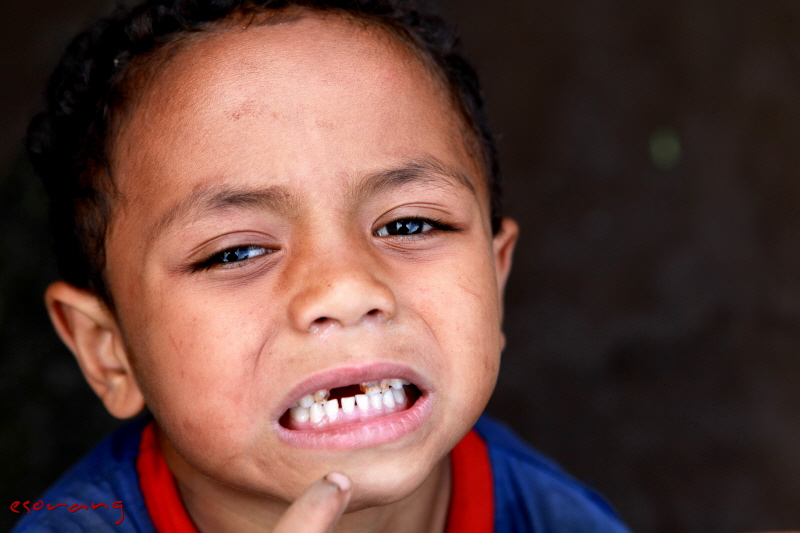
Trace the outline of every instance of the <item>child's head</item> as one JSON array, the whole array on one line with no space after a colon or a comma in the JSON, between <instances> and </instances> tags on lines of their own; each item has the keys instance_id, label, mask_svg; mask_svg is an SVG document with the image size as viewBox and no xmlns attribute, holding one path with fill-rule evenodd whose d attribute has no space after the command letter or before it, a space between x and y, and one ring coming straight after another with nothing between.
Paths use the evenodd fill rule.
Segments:
<instances>
[{"instance_id":1,"label":"child's head","mask_svg":"<svg viewBox=\"0 0 800 533\"><path fill-rule=\"evenodd\" d=\"M33 123L30 149L51 193L60 264L66 281L52 285L46 298L59 333L76 355L89 382L115 417L134 416L146 403L161 427L165 455L180 482L222 491L243 491L290 501L312 481L334 468L352 476L355 508L403 499L418 487L480 415L494 387L502 344L502 292L517 231L513 222L500 218L497 167L474 74L456 52L439 22L382 2L163 1L150 3L132 16L102 24L76 41L62 63L50 91L50 109ZM384 392L377 404L315 419L320 413L289 409L320 389L345 399L360 393L357 384L395 378L412 383L396 394Z\"/></svg>"},{"instance_id":2,"label":"child's head","mask_svg":"<svg viewBox=\"0 0 800 533\"><path fill-rule=\"evenodd\" d=\"M361 24L381 28L387 35L404 42L445 86L465 126L464 133L476 158L481 159L489 189L492 231L499 232L501 216L501 179L494 141L486 119L483 99L474 70L460 54L457 39L439 17L421 14L403 5L407 2L386 0L352 2L332 0L235 0L192 2L148 1L130 12L97 22L74 39L51 78L45 103L46 109L33 120L28 133L28 149L37 172L43 179L51 200L51 218L60 273L66 281L96 293L113 309L113 299L105 283L105 233L112 217L114 188L112 161L113 146L120 124L135 105L143 86L154 72L165 67L171 54L204 35L238 22L243 26L279 21L280 17L299 10L336 13Z\"/></svg>"}]
</instances>

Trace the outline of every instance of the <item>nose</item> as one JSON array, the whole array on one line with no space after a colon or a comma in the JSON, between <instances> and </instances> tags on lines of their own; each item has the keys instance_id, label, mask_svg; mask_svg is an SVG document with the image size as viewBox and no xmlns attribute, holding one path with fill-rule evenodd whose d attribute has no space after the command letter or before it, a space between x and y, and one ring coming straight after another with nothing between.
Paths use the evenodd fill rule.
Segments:
<instances>
[{"instance_id":1,"label":"nose","mask_svg":"<svg viewBox=\"0 0 800 533\"><path fill-rule=\"evenodd\" d=\"M371 324L385 323L394 317L396 310L396 300L390 288L376 276L377 266L370 258L368 252L358 253L351 250L347 252L337 252L321 254L311 254L304 260L306 264L300 267L293 282L296 290L290 301L289 310L291 319L297 329L304 332L314 332L321 328L336 327L350 327L362 324Z\"/></svg>"}]
</instances>

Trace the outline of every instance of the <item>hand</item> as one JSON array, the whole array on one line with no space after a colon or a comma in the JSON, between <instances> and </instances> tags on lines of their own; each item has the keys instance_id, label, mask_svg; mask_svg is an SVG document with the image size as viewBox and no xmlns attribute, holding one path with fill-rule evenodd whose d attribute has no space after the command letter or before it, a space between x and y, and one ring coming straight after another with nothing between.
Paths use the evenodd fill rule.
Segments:
<instances>
[{"instance_id":1,"label":"hand","mask_svg":"<svg viewBox=\"0 0 800 533\"><path fill-rule=\"evenodd\" d=\"M274 528L273 533L331 533L342 515L350 499L352 484L349 478L341 473L334 472L328 474L311 485L286 511Z\"/></svg>"}]
</instances>

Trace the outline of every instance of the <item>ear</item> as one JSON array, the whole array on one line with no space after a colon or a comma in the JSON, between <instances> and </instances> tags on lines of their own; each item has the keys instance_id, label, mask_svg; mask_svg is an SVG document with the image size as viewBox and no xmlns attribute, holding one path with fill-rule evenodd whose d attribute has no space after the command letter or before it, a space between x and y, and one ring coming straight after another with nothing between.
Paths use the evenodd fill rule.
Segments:
<instances>
[{"instance_id":1,"label":"ear","mask_svg":"<svg viewBox=\"0 0 800 533\"><path fill-rule=\"evenodd\" d=\"M144 398L135 379L116 318L101 299L96 295L60 280L50 285L45 294L45 302L51 320L60 338L73 353L88 383L103 402L108 411L117 418L127 418L137 415L145 406Z\"/></svg>"},{"instance_id":2,"label":"ear","mask_svg":"<svg viewBox=\"0 0 800 533\"><path fill-rule=\"evenodd\" d=\"M506 283L511 269L513 252L516 244L519 232L518 224L512 219L508 218L503 218L499 232L493 237L493 251L499 296L501 320L503 312L503 295ZM506 343L505 334L501 332L501 350L504 348Z\"/></svg>"},{"instance_id":3,"label":"ear","mask_svg":"<svg viewBox=\"0 0 800 533\"><path fill-rule=\"evenodd\" d=\"M519 232L519 228L517 224L513 219L507 218L503 218L499 232L493 237L493 249L498 288L501 294L503 293L507 279L511 269L512 259L514 249Z\"/></svg>"}]
</instances>

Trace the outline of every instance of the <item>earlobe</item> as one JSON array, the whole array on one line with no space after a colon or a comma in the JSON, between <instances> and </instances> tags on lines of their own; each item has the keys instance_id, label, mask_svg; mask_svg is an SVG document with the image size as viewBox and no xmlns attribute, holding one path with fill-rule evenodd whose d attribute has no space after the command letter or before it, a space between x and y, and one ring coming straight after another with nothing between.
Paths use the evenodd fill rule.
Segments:
<instances>
[{"instance_id":1,"label":"earlobe","mask_svg":"<svg viewBox=\"0 0 800 533\"><path fill-rule=\"evenodd\" d=\"M113 314L99 297L92 293L60 280L50 285L45 293L45 301L50 318L59 336L75 356L82 371L89 384L103 402L109 412L117 418L129 418L139 413L144 408L144 399L134 375L117 322Z\"/></svg>"}]
</instances>

